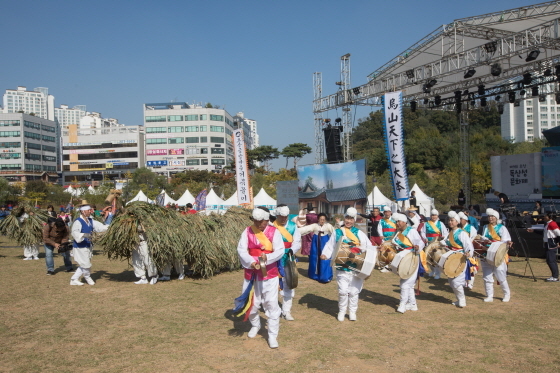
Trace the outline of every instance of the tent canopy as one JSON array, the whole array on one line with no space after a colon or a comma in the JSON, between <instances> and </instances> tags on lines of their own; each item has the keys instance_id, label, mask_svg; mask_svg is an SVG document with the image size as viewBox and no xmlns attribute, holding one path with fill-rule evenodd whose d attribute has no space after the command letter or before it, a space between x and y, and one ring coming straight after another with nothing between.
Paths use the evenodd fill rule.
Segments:
<instances>
[{"instance_id":1,"label":"tent canopy","mask_svg":"<svg viewBox=\"0 0 560 373\"><path fill-rule=\"evenodd\" d=\"M277 204L277 201L268 195L264 189L262 187L258 194L254 197L254 205L257 206L270 206L273 208L275 208Z\"/></svg>"},{"instance_id":2,"label":"tent canopy","mask_svg":"<svg viewBox=\"0 0 560 373\"><path fill-rule=\"evenodd\" d=\"M167 206L169 204L174 204L177 202L170 197L168 195L164 189L161 189L163 190L159 193L162 194L163 192L164 196L163 206Z\"/></svg>"},{"instance_id":3,"label":"tent canopy","mask_svg":"<svg viewBox=\"0 0 560 373\"><path fill-rule=\"evenodd\" d=\"M184 206L189 203L194 204L195 202L195 197L190 193L188 189L183 193L183 194L176 202L177 205L180 206Z\"/></svg>"},{"instance_id":4,"label":"tent canopy","mask_svg":"<svg viewBox=\"0 0 560 373\"><path fill-rule=\"evenodd\" d=\"M410 192L415 191L416 203L419 209L419 213L425 216L430 216L431 209L435 206L434 199L426 195L419 187L416 182ZM408 207L410 206L410 202L408 199L405 203L405 206Z\"/></svg>"},{"instance_id":5,"label":"tent canopy","mask_svg":"<svg viewBox=\"0 0 560 373\"><path fill-rule=\"evenodd\" d=\"M224 206L235 206L239 205L237 191L235 191L233 195L225 201L223 203Z\"/></svg>"},{"instance_id":6,"label":"tent canopy","mask_svg":"<svg viewBox=\"0 0 560 373\"><path fill-rule=\"evenodd\" d=\"M206 205L208 209L208 206L220 206L224 205L224 200L223 200L215 193L213 189L212 188L206 197Z\"/></svg>"},{"instance_id":7,"label":"tent canopy","mask_svg":"<svg viewBox=\"0 0 560 373\"><path fill-rule=\"evenodd\" d=\"M368 206L372 208L377 207L381 208L385 206L389 206L390 207L392 211L396 211L396 206L397 206L396 202L395 202L384 196L377 186L375 186L373 190L368 196Z\"/></svg>"},{"instance_id":8,"label":"tent canopy","mask_svg":"<svg viewBox=\"0 0 560 373\"><path fill-rule=\"evenodd\" d=\"M143 192L141 189L136 196L134 198L127 202L127 204L137 201L146 202L153 204L154 202L154 201L149 199Z\"/></svg>"}]
</instances>

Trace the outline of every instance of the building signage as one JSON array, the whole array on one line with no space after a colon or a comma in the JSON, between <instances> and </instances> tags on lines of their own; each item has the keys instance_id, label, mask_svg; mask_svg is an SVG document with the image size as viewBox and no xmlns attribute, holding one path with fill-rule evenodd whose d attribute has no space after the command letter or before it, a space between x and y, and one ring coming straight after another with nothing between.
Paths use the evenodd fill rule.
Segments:
<instances>
[{"instance_id":1,"label":"building signage","mask_svg":"<svg viewBox=\"0 0 560 373\"><path fill-rule=\"evenodd\" d=\"M183 155L184 153L184 149L169 149L169 154L172 155Z\"/></svg>"},{"instance_id":2,"label":"building signage","mask_svg":"<svg viewBox=\"0 0 560 373\"><path fill-rule=\"evenodd\" d=\"M166 166L168 165L168 161L166 160L159 160L157 161L147 161L147 166L151 167L158 166Z\"/></svg>"},{"instance_id":3,"label":"building signage","mask_svg":"<svg viewBox=\"0 0 560 373\"><path fill-rule=\"evenodd\" d=\"M235 158L235 165L238 197L239 204L246 204L251 203L248 168L246 154L245 144L242 129L237 129L233 131Z\"/></svg>"},{"instance_id":4,"label":"building signage","mask_svg":"<svg viewBox=\"0 0 560 373\"><path fill-rule=\"evenodd\" d=\"M147 155L167 155L167 150L165 149L151 149L147 150Z\"/></svg>"},{"instance_id":5,"label":"building signage","mask_svg":"<svg viewBox=\"0 0 560 373\"><path fill-rule=\"evenodd\" d=\"M182 166L186 163L184 161L178 160L172 160L171 162L170 160L170 165L173 166Z\"/></svg>"}]
</instances>

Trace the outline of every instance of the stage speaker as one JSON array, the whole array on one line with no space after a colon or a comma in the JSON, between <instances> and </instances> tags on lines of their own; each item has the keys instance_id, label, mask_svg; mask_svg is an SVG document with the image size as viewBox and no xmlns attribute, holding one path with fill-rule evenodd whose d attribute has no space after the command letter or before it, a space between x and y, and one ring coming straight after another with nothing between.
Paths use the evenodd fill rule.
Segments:
<instances>
[{"instance_id":1,"label":"stage speaker","mask_svg":"<svg viewBox=\"0 0 560 373\"><path fill-rule=\"evenodd\" d=\"M337 163L343 161L343 157L341 141L341 133L344 129L340 126L334 126L328 125L327 127L323 128L325 145L327 158L328 163Z\"/></svg>"}]
</instances>

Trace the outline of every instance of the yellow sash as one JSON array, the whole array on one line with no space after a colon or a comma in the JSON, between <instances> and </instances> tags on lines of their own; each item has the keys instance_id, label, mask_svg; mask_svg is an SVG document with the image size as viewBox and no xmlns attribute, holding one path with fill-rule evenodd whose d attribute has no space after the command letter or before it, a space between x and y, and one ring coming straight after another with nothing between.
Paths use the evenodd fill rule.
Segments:
<instances>
[{"instance_id":1,"label":"yellow sash","mask_svg":"<svg viewBox=\"0 0 560 373\"><path fill-rule=\"evenodd\" d=\"M264 233L258 229L253 225L251 227L253 233L254 233L258 240L263 246L264 247L264 251L272 252L273 250L272 242L268 239Z\"/></svg>"},{"instance_id":2,"label":"yellow sash","mask_svg":"<svg viewBox=\"0 0 560 373\"><path fill-rule=\"evenodd\" d=\"M414 246L411 241L407 237L402 234L402 232L399 232L397 238L407 247L412 247Z\"/></svg>"},{"instance_id":3,"label":"yellow sash","mask_svg":"<svg viewBox=\"0 0 560 373\"><path fill-rule=\"evenodd\" d=\"M351 230L345 227L344 228L345 235L349 240L353 241L352 242L355 246L359 246L360 244L360 242L358 238L353 234Z\"/></svg>"},{"instance_id":4,"label":"yellow sash","mask_svg":"<svg viewBox=\"0 0 560 373\"><path fill-rule=\"evenodd\" d=\"M489 224L488 227L488 231L490 234L493 240L498 241L502 240L501 239L501 238L497 233L494 228L492 224Z\"/></svg>"},{"instance_id":5,"label":"yellow sash","mask_svg":"<svg viewBox=\"0 0 560 373\"><path fill-rule=\"evenodd\" d=\"M449 236L449 242L450 242L452 247L458 249L464 249L459 245L457 244L454 238L454 234L453 231L450 231Z\"/></svg>"},{"instance_id":6,"label":"yellow sash","mask_svg":"<svg viewBox=\"0 0 560 373\"><path fill-rule=\"evenodd\" d=\"M434 222L430 220L429 222L428 220L428 222L433 230L438 234L442 234L441 233L440 229L438 229Z\"/></svg>"},{"instance_id":7,"label":"yellow sash","mask_svg":"<svg viewBox=\"0 0 560 373\"><path fill-rule=\"evenodd\" d=\"M385 222L393 228L396 228L396 224L392 221L389 219L382 219L386 221Z\"/></svg>"},{"instance_id":8,"label":"yellow sash","mask_svg":"<svg viewBox=\"0 0 560 373\"><path fill-rule=\"evenodd\" d=\"M277 224L276 220L273 224L280 232L286 241L290 243L293 242L293 237L284 226Z\"/></svg>"}]
</instances>

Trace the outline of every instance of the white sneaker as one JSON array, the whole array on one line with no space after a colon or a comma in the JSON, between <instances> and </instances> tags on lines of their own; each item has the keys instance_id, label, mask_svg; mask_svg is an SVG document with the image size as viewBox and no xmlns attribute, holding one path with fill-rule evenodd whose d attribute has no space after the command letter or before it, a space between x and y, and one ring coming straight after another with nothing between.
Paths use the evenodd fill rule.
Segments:
<instances>
[{"instance_id":1,"label":"white sneaker","mask_svg":"<svg viewBox=\"0 0 560 373\"><path fill-rule=\"evenodd\" d=\"M39 258L38 257L34 257L33 260L39 260Z\"/></svg>"},{"instance_id":2,"label":"white sneaker","mask_svg":"<svg viewBox=\"0 0 560 373\"><path fill-rule=\"evenodd\" d=\"M270 349L274 349L279 347L279 345L277 341L276 337L269 337L268 341Z\"/></svg>"},{"instance_id":3,"label":"white sneaker","mask_svg":"<svg viewBox=\"0 0 560 373\"><path fill-rule=\"evenodd\" d=\"M184 273L183 275L182 273L180 276L179 274L178 280L183 280L185 277Z\"/></svg>"},{"instance_id":4,"label":"white sneaker","mask_svg":"<svg viewBox=\"0 0 560 373\"><path fill-rule=\"evenodd\" d=\"M435 275L434 278L436 280L440 279L440 275Z\"/></svg>"},{"instance_id":5,"label":"white sneaker","mask_svg":"<svg viewBox=\"0 0 560 373\"><path fill-rule=\"evenodd\" d=\"M22 260L33 260L33 258L31 257L27 257Z\"/></svg>"},{"instance_id":6,"label":"white sneaker","mask_svg":"<svg viewBox=\"0 0 560 373\"><path fill-rule=\"evenodd\" d=\"M502 300L502 302L509 302L510 300L510 294L507 294L506 296L505 294Z\"/></svg>"},{"instance_id":7,"label":"white sneaker","mask_svg":"<svg viewBox=\"0 0 560 373\"><path fill-rule=\"evenodd\" d=\"M560 280L557 278L551 277L545 280L548 282L557 282Z\"/></svg>"},{"instance_id":8,"label":"white sneaker","mask_svg":"<svg viewBox=\"0 0 560 373\"><path fill-rule=\"evenodd\" d=\"M484 302L493 302L493 297L486 297L488 298L484 298Z\"/></svg>"},{"instance_id":9,"label":"white sneaker","mask_svg":"<svg viewBox=\"0 0 560 373\"><path fill-rule=\"evenodd\" d=\"M72 285L81 286L85 284L81 282L82 281L76 280L72 280L71 278L70 285Z\"/></svg>"},{"instance_id":10,"label":"white sneaker","mask_svg":"<svg viewBox=\"0 0 560 373\"><path fill-rule=\"evenodd\" d=\"M143 278L138 281L134 282L134 284L147 284L149 283L147 279L145 278Z\"/></svg>"},{"instance_id":11,"label":"white sneaker","mask_svg":"<svg viewBox=\"0 0 560 373\"><path fill-rule=\"evenodd\" d=\"M385 268L383 268L379 271L382 273L390 272L389 269L388 269L384 267Z\"/></svg>"},{"instance_id":12,"label":"white sneaker","mask_svg":"<svg viewBox=\"0 0 560 373\"><path fill-rule=\"evenodd\" d=\"M161 277L157 278L157 280L162 281L170 281L170 276L159 276Z\"/></svg>"},{"instance_id":13,"label":"white sneaker","mask_svg":"<svg viewBox=\"0 0 560 373\"><path fill-rule=\"evenodd\" d=\"M150 285L154 285L156 284L158 280L157 277L152 277L150 281Z\"/></svg>"},{"instance_id":14,"label":"white sneaker","mask_svg":"<svg viewBox=\"0 0 560 373\"><path fill-rule=\"evenodd\" d=\"M337 319L339 320L337 321L343 322L345 319L345 312L339 312L338 315Z\"/></svg>"},{"instance_id":15,"label":"white sneaker","mask_svg":"<svg viewBox=\"0 0 560 373\"><path fill-rule=\"evenodd\" d=\"M406 304L404 303L400 303L398 309L397 307L397 312L403 313L403 315L406 311Z\"/></svg>"},{"instance_id":16,"label":"white sneaker","mask_svg":"<svg viewBox=\"0 0 560 373\"><path fill-rule=\"evenodd\" d=\"M418 309L417 304L408 304L407 302L406 306L406 310L414 311L418 311Z\"/></svg>"},{"instance_id":17,"label":"white sneaker","mask_svg":"<svg viewBox=\"0 0 560 373\"><path fill-rule=\"evenodd\" d=\"M356 313L351 313L353 312L349 313L349 320L351 321L355 321L357 320Z\"/></svg>"},{"instance_id":18,"label":"white sneaker","mask_svg":"<svg viewBox=\"0 0 560 373\"><path fill-rule=\"evenodd\" d=\"M284 314L284 316L285 320L290 321L294 321L294 319L291 314L292 313L288 312Z\"/></svg>"},{"instance_id":19,"label":"white sneaker","mask_svg":"<svg viewBox=\"0 0 560 373\"><path fill-rule=\"evenodd\" d=\"M260 327L252 327L248 333L247 337L249 338L253 338L257 336L259 329L260 331Z\"/></svg>"},{"instance_id":20,"label":"white sneaker","mask_svg":"<svg viewBox=\"0 0 560 373\"><path fill-rule=\"evenodd\" d=\"M89 285L95 285L95 284L94 280L90 277L84 277L84 278Z\"/></svg>"}]
</instances>

